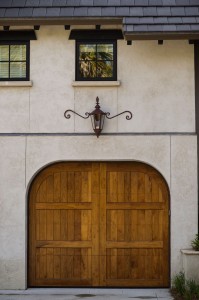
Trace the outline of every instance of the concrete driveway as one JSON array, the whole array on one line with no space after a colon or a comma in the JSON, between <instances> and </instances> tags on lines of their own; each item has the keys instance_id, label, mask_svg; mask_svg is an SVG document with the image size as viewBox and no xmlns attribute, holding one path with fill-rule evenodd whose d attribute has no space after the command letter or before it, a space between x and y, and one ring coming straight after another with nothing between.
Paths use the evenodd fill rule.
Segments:
<instances>
[{"instance_id":1,"label":"concrete driveway","mask_svg":"<svg viewBox=\"0 0 199 300\"><path fill-rule=\"evenodd\" d=\"M82 299L89 300L89 299L96 300L125 300L129 299L136 300L169 300L173 299L171 296L169 289L94 289L96 288L90 289L69 289L71 288L65 289L59 289L55 288L49 289L38 288L36 289L30 289L23 291L14 290L10 291L8 290L4 291L0 290L0 300L78 300Z\"/></svg>"}]
</instances>

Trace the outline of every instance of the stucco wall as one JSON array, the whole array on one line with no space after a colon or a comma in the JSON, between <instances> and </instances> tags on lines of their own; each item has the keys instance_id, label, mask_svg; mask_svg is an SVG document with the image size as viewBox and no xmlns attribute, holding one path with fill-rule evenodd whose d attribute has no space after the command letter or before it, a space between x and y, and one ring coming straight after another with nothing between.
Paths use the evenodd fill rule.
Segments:
<instances>
[{"instance_id":1,"label":"stucco wall","mask_svg":"<svg viewBox=\"0 0 199 300\"><path fill-rule=\"evenodd\" d=\"M39 170L48 164L58 161L72 161L133 160L140 161L150 164L162 173L170 187L171 197L171 275L182 269L180 249L190 247L190 241L197 231L197 146L195 132L194 65L193 46L184 41L165 41L163 46L159 46L156 41L136 42L131 46L127 46L125 41L118 41L118 80L122 80L120 87L73 87L72 83L75 78L75 42L68 40L69 32L64 30L63 26L56 26L52 27L42 26L37 33L38 41L31 41L31 53L30 78L33 82L33 87L0 87L0 109L1 113L0 126L0 281L0 289L22 289L26 288L27 218L27 198L28 188L32 179ZM129 109L134 113L134 118L129 122L122 116L116 119L109 120L105 123L104 132L115 133L132 133L132 135L110 135L102 136L98 139L93 135L81 135L81 133L91 133L91 121L72 116L71 120L66 120L63 115L66 109L73 109L82 114L87 111L93 110L96 96L100 98L102 109L113 114ZM8 133L19 133L19 135L1 136ZM59 134L46 137L45 133ZM72 133L72 135L60 135L60 133ZM32 137L27 133L35 133ZM37 133L44 134L37 137Z\"/></svg>"},{"instance_id":2,"label":"stucco wall","mask_svg":"<svg viewBox=\"0 0 199 300\"><path fill-rule=\"evenodd\" d=\"M182 267L181 263L176 263L181 261L181 254L178 249L184 249L191 248L191 240L193 240L198 229L197 225L198 223L198 212L197 195L198 191L197 184L197 151L196 153L197 146L195 137L187 136L176 136L171 138L171 167L170 171L171 185L170 187L171 197L171 269L173 273L178 273Z\"/></svg>"},{"instance_id":3,"label":"stucco wall","mask_svg":"<svg viewBox=\"0 0 199 300\"><path fill-rule=\"evenodd\" d=\"M180 271L182 267L180 253L180 249L190 247L190 242L197 230L197 177L196 136L155 136L103 136L98 139L94 136L54 137L41 137L28 137L24 138L16 137L1 137L0 140L1 175L0 186L1 212L0 225L0 260L1 264L0 275L0 289L22 289L26 287L26 259L27 241L26 237L27 229L26 223L27 219L27 198L26 192L34 176L38 170L51 163L57 161L64 161L77 160L82 161L89 160L94 161L113 160L117 161L128 160L133 160L145 162L151 165L161 172L165 178L170 188L171 194L171 275Z\"/></svg>"},{"instance_id":4,"label":"stucco wall","mask_svg":"<svg viewBox=\"0 0 199 300\"><path fill-rule=\"evenodd\" d=\"M26 246L26 225L25 227L26 215L25 209L26 205L25 196L26 191L25 180L25 137L8 137L2 138L1 136L0 141L0 288L8 288L17 289L24 288L25 284Z\"/></svg>"},{"instance_id":5,"label":"stucco wall","mask_svg":"<svg viewBox=\"0 0 199 300\"><path fill-rule=\"evenodd\" d=\"M73 87L72 83L75 78L75 41L68 40L69 31L64 30L64 26L41 26L40 30L36 32L38 40L31 41L30 60L30 78L33 82L33 87L5 87L0 87L0 109L3 113L0 122L0 132L30 132L34 133L67 132L91 132L90 120L83 120L77 117L67 120L62 116L65 110L71 108L83 114L87 111L92 111L94 107L96 96L99 96L102 108L112 114L128 109L134 113L134 119L128 122L122 117L106 122L104 132L191 132L195 130L194 115L195 111L194 100L194 70L193 45L189 45L187 41L165 41L163 46L158 45L156 41L134 42L132 46L127 46L126 41L118 40L118 79L122 82L120 87Z\"/></svg>"}]
</instances>

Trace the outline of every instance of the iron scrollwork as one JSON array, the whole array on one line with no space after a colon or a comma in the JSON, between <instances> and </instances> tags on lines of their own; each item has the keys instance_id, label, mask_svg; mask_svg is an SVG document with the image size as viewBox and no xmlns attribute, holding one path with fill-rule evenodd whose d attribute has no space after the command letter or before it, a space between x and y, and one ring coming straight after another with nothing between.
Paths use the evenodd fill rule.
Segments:
<instances>
[{"instance_id":1,"label":"iron scrollwork","mask_svg":"<svg viewBox=\"0 0 199 300\"><path fill-rule=\"evenodd\" d=\"M66 110L64 113L64 115L66 119L70 119L71 118L71 114L68 113L71 112L79 116L84 119L88 119L90 115L87 111L85 114L85 117L72 110Z\"/></svg>"},{"instance_id":2,"label":"iron scrollwork","mask_svg":"<svg viewBox=\"0 0 199 300\"><path fill-rule=\"evenodd\" d=\"M126 113L130 115L127 115L126 118L128 120L132 119L133 115L132 112L128 111L124 111L114 116L110 117L109 118L110 114L109 112L107 113L106 114L106 118L108 119L112 119Z\"/></svg>"},{"instance_id":3,"label":"iron scrollwork","mask_svg":"<svg viewBox=\"0 0 199 300\"><path fill-rule=\"evenodd\" d=\"M112 119L119 116L123 114L127 114L126 116L126 120L131 120L133 116L132 112L128 111L124 111L116 115L112 116L110 116L110 112L103 112L100 108L99 102L99 98L97 96L96 100L96 104L95 109L91 112L87 112L86 111L85 116L81 115L73 110L66 110L64 113L64 115L66 119L70 119L71 118L71 114L69 113L73 113L84 119L89 119L87 118L91 117L91 121L93 129L97 137L100 135L103 129L104 120L105 116L107 119Z\"/></svg>"}]
</instances>

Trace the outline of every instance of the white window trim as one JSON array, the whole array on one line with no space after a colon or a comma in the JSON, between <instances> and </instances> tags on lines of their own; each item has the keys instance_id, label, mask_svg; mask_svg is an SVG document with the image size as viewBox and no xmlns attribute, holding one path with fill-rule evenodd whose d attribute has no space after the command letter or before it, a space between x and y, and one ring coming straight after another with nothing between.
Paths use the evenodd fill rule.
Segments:
<instances>
[{"instance_id":1,"label":"white window trim","mask_svg":"<svg viewBox=\"0 0 199 300\"><path fill-rule=\"evenodd\" d=\"M0 87L31 87L33 86L33 82L31 81L0 81Z\"/></svg>"},{"instance_id":2,"label":"white window trim","mask_svg":"<svg viewBox=\"0 0 199 300\"><path fill-rule=\"evenodd\" d=\"M121 85L121 81L73 81L72 84L73 87L117 87Z\"/></svg>"}]
</instances>

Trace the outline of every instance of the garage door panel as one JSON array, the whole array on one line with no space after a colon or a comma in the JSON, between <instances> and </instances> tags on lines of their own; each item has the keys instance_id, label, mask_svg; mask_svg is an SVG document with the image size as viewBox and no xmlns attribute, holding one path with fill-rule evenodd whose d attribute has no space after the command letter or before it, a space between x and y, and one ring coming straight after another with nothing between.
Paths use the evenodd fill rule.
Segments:
<instances>
[{"instance_id":1,"label":"garage door panel","mask_svg":"<svg viewBox=\"0 0 199 300\"><path fill-rule=\"evenodd\" d=\"M153 174L146 174L142 172L112 172L108 171L106 175L107 181L106 183L107 187L107 203L123 202L121 203L130 202L140 202L138 203L147 202L163 202L163 196L161 182L158 177Z\"/></svg>"},{"instance_id":2,"label":"garage door panel","mask_svg":"<svg viewBox=\"0 0 199 300\"><path fill-rule=\"evenodd\" d=\"M44 210L36 209L36 239L39 241L52 240L57 241L61 240L62 241L91 241L92 233L92 211L87 209L83 210L78 209L74 210L69 209L59 210L48 210L42 209ZM93 226L95 226L95 222L93 220Z\"/></svg>"},{"instance_id":3,"label":"garage door panel","mask_svg":"<svg viewBox=\"0 0 199 300\"><path fill-rule=\"evenodd\" d=\"M92 268L92 252L91 248L37 248L36 253L36 280L52 280L56 279L67 280L80 280L82 279L91 280Z\"/></svg>"},{"instance_id":4,"label":"garage door panel","mask_svg":"<svg viewBox=\"0 0 199 300\"><path fill-rule=\"evenodd\" d=\"M29 286L98 286L131 287L167 287L169 283L169 195L167 186L159 173L152 168L141 163L104 163L58 163L43 170L35 179L30 192L29 215Z\"/></svg>"},{"instance_id":5,"label":"garage door panel","mask_svg":"<svg viewBox=\"0 0 199 300\"><path fill-rule=\"evenodd\" d=\"M141 249L127 248L129 249L121 248L113 248L111 249L107 249L106 254L106 278L107 280L111 279L118 280L118 283L121 279L142 280L156 280L154 279L162 280L162 270L163 272L162 263L162 249Z\"/></svg>"},{"instance_id":6,"label":"garage door panel","mask_svg":"<svg viewBox=\"0 0 199 300\"><path fill-rule=\"evenodd\" d=\"M36 202L46 202L48 201L47 194L47 181L46 179L42 181L40 185L38 191L37 189Z\"/></svg>"},{"instance_id":7,"label":"garage door panel","mask_svg":"<svg viewBox=\"0 0 199 300\"><path fill-rule=\"evenodd\" d=\"M53 203L66 202L72 203L77 202L91 202L91 196L92 176L91 172L62 172L60 173L56 172L43 180L40 184L37 190L36 202L40 203L44 203L53 202Z\"/></svg>"},{"instance_id":8,"label":"garage door panel","mask_svg":"<svg viewBox=\"0 0 199 300\"><path fill-rule=\"evenodd\" d=\"M125 163L109 163L101 165L101 174L106 177L106 184L101 186L101 196L100 213L104 219L103 226L103 240L100 251L106 258L105 263L107 265L102 267L102 273L105 273L101 280L107 285L114 286L164 286L168 285L168 206L168 192L165 186L163 179L149 167L145 168L142 164L132 164L126 163L126 170Z\"/></svg>"},{"instance_id":9,"label":"garage door panel","mask_svg":"<svg viewBox=\"0 0 199 300\"><path fill-rule=\"evenodd\" d=\"M83 286L97 284L96 279L96 274L99 269L99 265L96 259L98 252L99 230L97 225L98 217L98 211L96 207L99 196L99 173L96 173L92 163L78 164L63 164L65 163L52 166L42 171L32 187L30 197L31 199L29 208L30 216L30 233L29 254L30 258L29 263L29 284L32 286L49 286L78 285Z\"/></svg>"},{"instance_id":10,"label":"garage door panel","mask_svg":"<svg viewBox=\"0 0 199 300\"><path fill-rule=\"evenodd\" d=\"M130 186L131 178L131 173L129 172L107 172L107 192L108 190L107 197L107 202L130 202L131 200L131 184Z\"/></svg>"},{"instance_id":11,"label":"garage door panel","mask_svg":"<svg viewBox=\"0 0 199 300\"><path fill-rule=\"evenodd\" d=\"M129 242L132 241L161 241L163 238L163 211L159 210L132 210L130 209L126 210L116 209L118 210L112 209L107 209L106 214L106 241L125 241Z\"/></svg>"},{"instance_id":12,"label":"garage door panel","mask_svg":"<svg viewBox=\"0 0 199 300\"><path fill-rule=\"evenodd\" d=\"M37 274L36 279L71 279L91 279L91 274L92 274L91 270L92 264L91 265L92 257L92 253L91 248L37 248L36 253L36 260L37 264L36 269L38 270Z\"/></svg>"}]
</instances>

